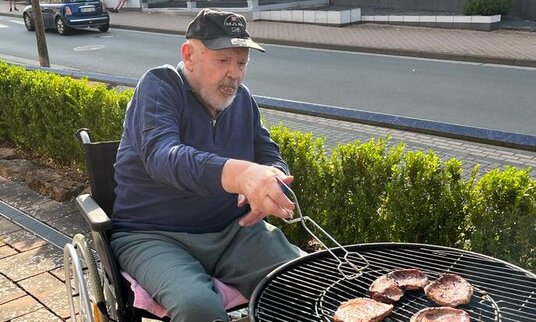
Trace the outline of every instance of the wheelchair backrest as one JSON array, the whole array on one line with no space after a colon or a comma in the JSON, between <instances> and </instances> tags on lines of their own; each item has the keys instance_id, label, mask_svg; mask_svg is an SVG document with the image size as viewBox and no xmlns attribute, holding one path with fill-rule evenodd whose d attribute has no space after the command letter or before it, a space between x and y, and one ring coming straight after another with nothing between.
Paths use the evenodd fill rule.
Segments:
<instances>
[{"instance_id":1,"label":"wheelchair backrest","mask_svg":"<svg viewBox=\"0 0 536 322\"><path fill-rule=\"evenodd\" d=\"M76 134L77 138L83 142L85 163L87 168L92 197L106 213L110 218L112 213L115 196L114 190L116 186L114 178L114 166L116 159L116 155L119 144L119 141L113 141L91 142L87 133L88 129L79 129Z\"/></svg>"}]
</instances>

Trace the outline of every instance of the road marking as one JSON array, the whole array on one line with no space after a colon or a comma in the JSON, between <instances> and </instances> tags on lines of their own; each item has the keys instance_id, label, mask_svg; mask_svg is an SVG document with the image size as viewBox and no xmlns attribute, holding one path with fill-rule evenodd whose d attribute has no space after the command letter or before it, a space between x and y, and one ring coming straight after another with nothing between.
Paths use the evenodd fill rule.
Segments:
<instances>
[{"instance_id":1,"label":"road marking","mask_svg":"<svg viewBox=\"0 0 536 322\"><path fill-rule=\"evenodd\" d=\"M23 25L24 23L23 21L19 20L10 20L8 21L16 24L20 24Z\"/></svg>"},{"instance_id":2,"label":"road marking","mask_svg":"<svg viewBox=\"0 0 536 322\"><path fill-rule=\"evenodd\" d=\"M85 46L81 46L74 48L74 51L80 52L81 51L89 51L100 50L105 47L103 46L105 45L87 45Z\"/></svg>"},{"instance_id":3,"label":"road marking","mask_svg":"<svg viewBox=\"0 0 536 322\"><path fill-rule=\"evenodd\" d=\"M0 24L0 28L6 28L9 26L5 25Z\"/></svg>"}]
</instances>

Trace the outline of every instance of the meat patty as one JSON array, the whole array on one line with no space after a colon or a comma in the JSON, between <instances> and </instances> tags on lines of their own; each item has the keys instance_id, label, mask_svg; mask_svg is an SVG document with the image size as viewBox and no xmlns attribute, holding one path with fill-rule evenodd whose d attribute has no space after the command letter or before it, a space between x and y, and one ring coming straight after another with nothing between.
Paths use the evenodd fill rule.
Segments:
<instances>
[{"instance_id":1,"label":"meat patty","mask_svg":"<svg viewBox=\"0 0 536 322\"><path fill-rule=\"evenodd\" d=\"M394 303L400 300L404 293L404 292L399 286L396 280L387 276L388 275L382 275L373 282L369 288L368 293L372 298L378 301L385 303Z\"/></svg>"},{"instance_id":2,"label":"meat patty","mask_svg":"<svg viewBox=\"0 0 536 322\"><path fill-rule=\"evenodd\" d=\"M390 304L385 304L369 298L356 298L342 303L334 314L334 322L379 322L391 314L394 308L394 306Z\"/></svg>"},{"instance_id":3,"label":"meat patty","mask_svg":"<svg viewBox=\"0 0 536 322\"><path fill-rule=\"evenodd\" d=\"M423 288L430 283L429 279L425 273L419 269L415 268L409 269L402 269L396 270L388 274L388 277L392 278L398 283L399 287L405 290L415 290Z\"/></svg>"},{"instance_id":4,"label":"meat patty","mask_svg":"<svg viewBox=\"0 0 536 322\"><path fill-rule=\"evenodd\" d=\"M470 322L470 317L468 313L463 310L450 307L433 307L423 309L418 312L411 317L410 322Z\"/></svg>"},{"instance_id":5,"label":"meat patty","mask_svg":"<svg viewBox=\"0 0 536 322\"><path fill-rule=\"evenodd\" d=\"M471 284L463 278L456 274L446 273L435 281L427 285L424 289L426 296L435 303L442 306L454 307L461 305L470 303L473 292L473 288Z\"/></svg>"}]
</instances>

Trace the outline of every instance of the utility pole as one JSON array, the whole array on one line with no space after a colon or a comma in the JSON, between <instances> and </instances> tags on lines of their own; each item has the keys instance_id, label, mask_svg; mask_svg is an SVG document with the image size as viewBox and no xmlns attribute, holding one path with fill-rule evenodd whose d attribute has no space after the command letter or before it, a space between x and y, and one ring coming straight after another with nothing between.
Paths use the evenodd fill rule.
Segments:
<instances>
[{"instance_id":1,"label":"utility pole","mask_svg":"<svg viewBox=\"0 0 536 322\"><path fill-rule=\"evenodd\" d=\"M35 31L38 51L39 56L40 66L45 67L50 67L47 45L45 36L44 25L39 3L39 0L31 0L32 10L35 27Z\"/></svg>"}]
</instances>

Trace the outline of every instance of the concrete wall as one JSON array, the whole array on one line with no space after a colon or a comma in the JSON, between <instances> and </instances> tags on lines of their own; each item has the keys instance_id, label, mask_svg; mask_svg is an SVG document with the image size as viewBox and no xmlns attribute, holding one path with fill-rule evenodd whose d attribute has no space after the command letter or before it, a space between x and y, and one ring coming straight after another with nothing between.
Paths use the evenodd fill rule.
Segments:
<instances>
[{"instance_id":1,"label":"concrete wall","mask_svg":"<svg viewBox=\"0 0 536 322\"><path fill-rule=\"evenodd\" d=\"M336 5L353 6L357 8L362 6L369 7L401 9L426 10L441 11L460 13L463 13L463 0L331 0L332 4ZM532 20L536 21L536 0L513 0L512 4L511 16L521 17L528 20Z\"/></svg>"},{"instance_id":2,"label":"concrete wall","mask_svg":"<svg viewBox=\"0 0 536 322\"><path fill-rule=\"evenodd\" d=\"M456 12L461 13L463 9L463 0L331 0L332 4L336 5L353 6L358 7L362 6L369 7L385 8L402 9L406 9L410 8L414 10L428 10L452 12Z\"/></svg>"},{"instance_id":3,"label":"concrete wall","mask_svg":"<svg viewBox=\"0 0 536 322\"><path fill-rule=\"evenodd\" d=\"M511 9L510 15L513 16L518 17L522 17L523 19L532 20L536 21L536 1L534 0L513 0L512 11Z\"/></svg>"},{"instance_id":4,"label":"concrete wall","mask_svg":"<svg viewBox=\"0 0 536 322\"><path fill-rule=\"evenodd\" d=\"M536 21L536 1L532 0L523 0L522 3L522 8L521 17L528 20L532 20Z\"/></svg>"}]
</instances>

